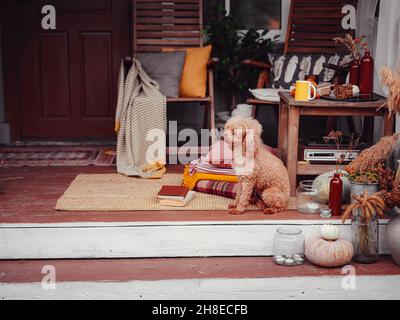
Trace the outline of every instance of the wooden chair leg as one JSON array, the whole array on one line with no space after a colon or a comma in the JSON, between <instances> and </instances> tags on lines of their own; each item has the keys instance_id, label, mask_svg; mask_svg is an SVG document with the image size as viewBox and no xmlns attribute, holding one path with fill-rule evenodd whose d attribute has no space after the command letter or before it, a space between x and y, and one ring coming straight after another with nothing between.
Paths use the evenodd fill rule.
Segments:
<instances>
[{"instance_id":1,"label":"wooden chair leg","mask_svg":"<svg viewBox=\"0 0 400 320\"><path fill-rule=\"evenodd\" d=\"M210 113L209 109L210 109L208 104L205 104L201 106L204 108L204 115L203 124L203 128L208 128L210 127L209 123L210 119L209 114L210 116L209 111Z\"/></svg>"},{"instance_id":2,"label":"wooden chair leg","mask_svg":"<svg viewBox=\"0 0 400 320\"><path fill-rule=\"evenodd\" d=\"M204 115L203 128L206 128L210 130L211 136L211 142L213 145L216 141L217 143L217 138L215 130L216 129L215 120L215 110L214 105L213 103L209 103L204 105Z\"/></svg>"},{"instance_id":3,"label":"wooden chair leg","mask_svg":"<svg viewBox=\"0 0 400 320\"><path fill-rule=\"evenodd\" d=\"M209 106L210 120L210 124L211 136L212 144L216 143L217 141L216 129L215 118L215 106L214 101L213 99Z\"/></svg>"},{"instance_id":4,"label":"wooden chair leg","mask_svg":"<svg viewBox=\"0 0 400 320\"><path fill-rule=\"evenodd\" d=\"M254 105L253 109L252 116L253 119L257 119L258 107L257 105Z\"/></svg>"}]
</instances>

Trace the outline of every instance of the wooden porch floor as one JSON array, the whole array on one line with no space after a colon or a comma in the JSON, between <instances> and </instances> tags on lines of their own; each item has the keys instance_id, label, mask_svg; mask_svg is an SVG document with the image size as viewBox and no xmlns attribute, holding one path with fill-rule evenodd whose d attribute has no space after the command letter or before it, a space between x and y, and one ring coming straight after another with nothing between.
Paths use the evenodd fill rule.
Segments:
<instances>
[{"instance_id":1,"label":"wooden porch floor","mask_svg":"<svg viewBox=\"0 0 400 320\"><path fill-rule=\"evenodd\" d=\"M15 223L61 223L84 222L163 222L186 221L248 221L271 220L320 220L319 216L306 216L294 211L287 212L272 216L267 216L260 212L250 212L241 216L233 216L224 211L200 212L182 211L176 212L172 211L142 212L59 212L54 209L57 200L65 191L78 174L88 174L111 173L115 172L115 167L95 167L32 167L10 168L0 168L0 181L9 178L13 180L0 182L0 224ZM181 166L171 166L168 170L175 173L184 171ZM334 218L331 220L339 220Z\"/></svg>"},{"instance_id":2,"label":"wooden porch floor","mask_svg":"<svg viewBox=\"0 0 400 320\"><path fill-rule=\"evenodd\" d=\"M166 298L187 299L188 297L210 299L226 297L233 299L261 299L346 298L373 297L375 293L369 290L371 283L383 299L397 299L400 270L388 256L382 256L376 265L361 265L353 263L357 277L357 291L342 290L340 286L343 276L341 268L324 269L308 264L291 268L277 267L271 260L274 231L280 224L300 226L307 236L318 233L320 225L326 222L316 216L308 216L292 211L269 217L259 212L251 212L241 216L232 216L225 212L57 212L54 208L56 202L76 176L82 173L112 173L116 169L111 167L24 167L20 168L0 168L0 179L17 178L0 183L0 225L2 235L0 269L0 299L26 298L31 299L101 298L146 299ZM46 265L55 266L57 273L57 291L44 291L39 284L43 278L42 269ZM344 238L349 237L349 226L340 224L337 218L329 221L339 225ZM168 172L182 172L182 167L170 167ZM388 254L386 244L381 242L382 254Z\"/></svg>"}]
</instances>

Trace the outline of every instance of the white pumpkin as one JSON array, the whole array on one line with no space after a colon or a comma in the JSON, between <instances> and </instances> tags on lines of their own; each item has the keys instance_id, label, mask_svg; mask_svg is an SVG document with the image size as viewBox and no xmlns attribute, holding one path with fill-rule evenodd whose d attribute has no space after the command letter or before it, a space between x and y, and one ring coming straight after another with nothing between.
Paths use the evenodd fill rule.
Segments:
<instances>
[{"instance_id":1,"label":"white pumpkin","mask_svg":"<svg viewBox=\"0 0 400 320\"><path fill-rule=\"evenodd\" d=\"M314 180L313 187L314 188L318 190L318 201L324 204L328 204L329 202L330 181L333 177L333 176L336 171L332 171L324 174L318 177ZM348 173L342 170L340 172L342 176L343 186L343 193L342 195L344 203L348 201L350 197L350 183L347 177L348 177Z\"/></svg>"},{"instance_id":2,"label":"white pumpkin","mask_svg":"<svg viewBox=\"0 0 400 320\"><path fill-rule=\"evenodd\" d=\"M325 225L321 227L321 233L320 231L321 236L324 240L331 241L335 241L339 239L340 233L339 229L337 226L331 225Z\"/></svg>"}]
</instances>

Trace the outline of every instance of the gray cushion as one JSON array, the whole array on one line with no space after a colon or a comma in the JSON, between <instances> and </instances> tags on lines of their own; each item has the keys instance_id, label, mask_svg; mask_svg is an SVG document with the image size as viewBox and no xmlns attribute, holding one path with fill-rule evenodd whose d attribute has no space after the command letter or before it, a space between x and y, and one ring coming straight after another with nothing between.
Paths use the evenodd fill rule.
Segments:
<instances>
[{"instance_id":1,"label":"gray cushion","mask_svg":"<svg viewBox=\"0 0 400 320\"><path fill-rule=\"evenodd\" d=\"M293 54L283 55L269 54L269 60L272 65L271 76L272 87L278 89L287 89L298 80L304 80L306 75L313 74L317 74L320 78L320 82L330 82L334 79L335 71L333 70L324 68L322 64L327 63L337 65L342 65L351 61L352 57L351 55L335 54L337 55L321 54Z\"/></svg>"},{"instance_id":2,"label":"gray cushion","mask_svg":"<svg viewBox=\"0 0 400 320\"><path fill-rule=\"evenodd\" d=\"M179 87L186 55L186 51L175 51L177 52L163 53L142 53L137 55L137 58L141 63L144 69L149 76L160 85L160 92L167 97L179 97Z\"/></svg>"}]
</instances>

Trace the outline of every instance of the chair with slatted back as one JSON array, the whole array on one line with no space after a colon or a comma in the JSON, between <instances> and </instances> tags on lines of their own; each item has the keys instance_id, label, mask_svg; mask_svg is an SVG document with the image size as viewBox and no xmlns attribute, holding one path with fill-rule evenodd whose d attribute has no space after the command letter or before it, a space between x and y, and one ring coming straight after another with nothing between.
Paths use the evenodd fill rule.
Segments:
<instances>
[{"instance_id":1,"label":"chair with slatted back","mask_svg":"<svg viewBox=\"0 0 400 320\"><path fill-rule=\"evenodd\" d=\"M334 54L347 52L343 46L334 44L333 38L343 36L348 33L353 33L353 30L343 30L342 25L342 20L344 16L342 12L342 6L350 4L356 6L357 0L328 0L324 1L314 0L292 0L290 10L284 50L284 54ZM260 73L257 88L264 88L270 86L270 73L272 65L268 63L249 60L243 61L243 63L260 69ZM277 106L279 103L275 101L264 101L256 99L249 99L248 103L256 106L253 116L256 116L257 106Z\"/></svg>"},{"instance_id":2,"label":"chair with slatted back","mask_svg":"<svg viewBox=\"0 0 400 320\"><path fill-rule=\"evenodd\" d=\"M140 53L161 52L163 48L173 48L175 49L193 47L203 47L203 0L134 0L133 33L134 54ZM204 98L167 98L167 104L176 103L197 103L204 107L204 128L215 129L215 111L213 73L212 65L215 60L211 60L208 67L207 96Z\"/></svg>"}]
</instances>

